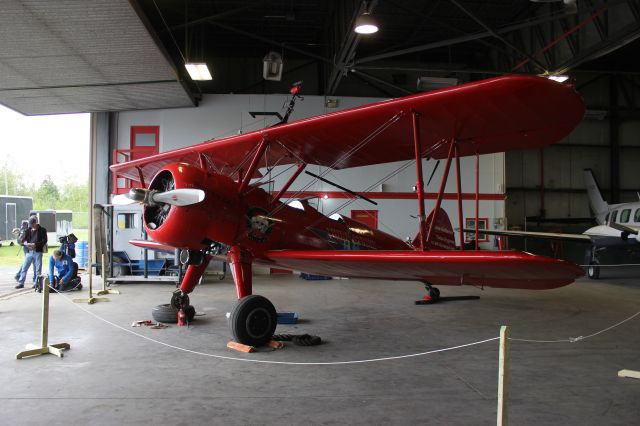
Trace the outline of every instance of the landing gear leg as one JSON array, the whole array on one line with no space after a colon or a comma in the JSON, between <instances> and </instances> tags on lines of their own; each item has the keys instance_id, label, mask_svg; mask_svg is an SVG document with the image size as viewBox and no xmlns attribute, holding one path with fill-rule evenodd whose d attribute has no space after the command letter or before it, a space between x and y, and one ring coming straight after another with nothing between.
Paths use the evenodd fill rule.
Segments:
<instances>
[{"instance_id":1,"label":"landing gear leg","mask_svg":"<svg viewBox=\"0 0 640 426\"><path fill-rule=\"evenodd\" d=\"M270 341L276 328L277 322L277 316L275 308L269 300L262 296L252 294L252 275L251 258L238 247L232 247L229 253L231 260L231 268L239 300L231 313L230 320L230 328L233 338L240 343L252 346L262 346Z\"/></svg>"},{"instance_id":2,"label":"landing gear leg","mask_svg":"<svg viewBox=\"0 0 640 426\"><path fill-rule=\"evenodd\" d=\"M591 250L591 254L589 264L587 270L587 274L589 279L595 280L599 279L600 269L598 260L596 254L596 248L592 246Z\"/></svg>"}]
</instances>

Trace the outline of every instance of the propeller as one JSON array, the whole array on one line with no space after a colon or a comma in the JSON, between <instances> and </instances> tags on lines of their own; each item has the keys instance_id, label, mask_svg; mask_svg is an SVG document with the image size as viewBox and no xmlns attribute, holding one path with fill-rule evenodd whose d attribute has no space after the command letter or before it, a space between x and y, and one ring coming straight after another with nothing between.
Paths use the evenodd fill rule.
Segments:
<instances>
[{"instance_id":1,"label":"propeller","mask_svg":"<svg viewBox=\"0 0 640 426\"><path fill-rule=\"evenodd\" d=\"M162 192L155 190L151 190L140 188L133 188L126 194L116 195L112 200L113 205L127 205L135 203L139 203L150 206L154 206L160 204L169 204L175 206L185 206L195 204L204 200L205 196L205 192L200 189L194 189L184 188L171 190Z\"/></svg>"}]
</instances>

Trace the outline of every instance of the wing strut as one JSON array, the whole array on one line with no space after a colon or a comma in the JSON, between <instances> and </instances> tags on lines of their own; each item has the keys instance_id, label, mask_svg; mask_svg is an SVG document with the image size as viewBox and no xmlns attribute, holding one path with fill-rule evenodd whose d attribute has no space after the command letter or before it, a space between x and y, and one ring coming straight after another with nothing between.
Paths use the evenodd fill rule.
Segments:
<instances>
[{"instance_id":1,"label":"wing strut","mask_svg":"<svg viewBox=\"0 0 640 426\"><path fill-rule=\"evenodd\" d=\"M426 219L424 201L423 174L422 167L422 158L421 153L422 153L418 122L419 114L414 110L412 110L412 125L415 155L417 179L416 188L418 197L419 217L419 224L420 246L421 250L424 251L426 246L426 240L425 242L426 232L425 221Z\"/></svg>"},{"instance_id":2,"label":"wing strut","mask_svg":"<svg viewBox=\"0 0 640 426\"><path fill-rule=\"evenodd\" d=\"M246 173L241 179L241 183L238 192L243 193L251 179L258 165L260 158L265 151L269 143L266 134L260 143L256 152Z\"/></svg>"},{"instance_id":3,"label":"wing strut","mask_svg":"<svg viewBox=\"0 0 640 426\"><path fill-rule=\"evenodd\" d=\"M464 240L463 221L462 198L461 184L460 165L460 161L458 145L457 139L454 143L454 149L456 164L456 170L458 203L458 207L459 239L459 248L461 251L464 250L463 244Z\"/></svg>"},{"instance_id":4,"label":"wing strut","mask_svg":"<svg viewBox=\"0 0 640 426\"><path fill-rule=\"evenodd\" d=\"M293 182L294 182L304 169L308 163L302 162L297 165L297 169L273 199L273 203L279 200L289 188Z\"/></svg>"},{"instance_id":5,"label":"wing strut","mask_svg":"<svg viewBox=\"0 0 640 426\"><path fill-rule=\"evenodd\" d=\"M475 211L475 251L479 250L479 191L479 155L476 151L476 178Z\"/></svg>"}]
</instances>

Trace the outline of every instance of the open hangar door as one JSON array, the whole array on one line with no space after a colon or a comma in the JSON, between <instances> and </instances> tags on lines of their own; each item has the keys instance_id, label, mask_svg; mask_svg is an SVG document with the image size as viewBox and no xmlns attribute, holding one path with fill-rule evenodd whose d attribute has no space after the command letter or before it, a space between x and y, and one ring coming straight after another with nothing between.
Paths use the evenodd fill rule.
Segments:
<instances>
[{"instance_id":1,"label":"open hangar door","mask_svg":"<svg viewBox=\"0 0 640 426\"><path fill-rule=\"evenodd\" d=\"M626 58L637 58L638 8L637 1L587 2L466 2L380 1L231 2L95 1L44 2L11 0L3 12L4 39L0 51L0 102L26 114L92 112L92 204L107 203L114 190L108 169L114 150L127 149L132 126L158 126L160 152L199 142L228 130L269 124L266 120L252 125L245 111L280 110L291 81L305 80L307 94L294 119L353 105L364 98L387 99L418 92L417 79L428 85L461 83L509 73L543 74L569 71L594 115L565 141L574 146L545 149L543 174L534 151L521 160L498 155L481 159L480 215L491 229L517 222L519 217L539 215L543 204L547 218L558 204L560 213L583 214L574 197L567 208L567 194L578 195L578 168L589 161L603 187L624 202L635 184L626 185L635 163L636 105L639 68ZM207 314L200 329L141 330L173 348L131 335L131 317L166 299L131 286L125 300L86 308L122 328L91 318L58 300L51 313L65 325L54 332L74 336L72 351L61 362L69 365L99 365L90 377L83 373L58 378L61 368L49 368L46 376L4 362L2 374L13 382L4 415L38 423L74 414L77 423L93 422L98 411L103 421L148 423L151 415L168 423L209 422L222 417L237 424L274 423L297 417L320 423L426 423L439 420L453 424L489 423L495 420L496 351L493 343L440 353L380 363L337 366L305 366L306 375L290 375L292 369L278 366L279 395L274 398L269 366L211 358L226 353L227 325L222 312L235 301L235 295L218 293L223 285L205 287L201 307ZM512 342L514 354L529 354L524 361L513 356L511 421L521 424L637 423L637 403L628 383L614 377L621 365L636 367L638 342L625 336L635 333L635 321L586 338L635 314L637 289L624 283L610 287L587 282L548 292L451 289L451 296L482 294L481 302L459 302L426 307L413 305L416 289L400 283L352 281L348 286L336 282L283 286L260 283L284 306L305 312L306 325L326 327L329 343L315 352L293 347L284 352L239 355L248 359L262 357L326 361L328 357L347 361L416 354L488 339L504 318L518 325L516 338L563 339L560 343ZM378 226L412 238L415 232L414 172L410 171L374 190L379 194ZM23 345L40 308L25 297L1 301L15 320L2 323L7 348ZM350 24L365 11L380 20L380 33L371 39L353 37ZM186 56L213 64L214 78L211 82L192 82L183 67ZM359 173L338 173L332 178L345 186L370 187L373 173L390 171L382 166ZM328 213L343 200L341 192L320 184L311 189L320 209ZM263 80L263 60L271 51L282 55L284 66L282 81ZM521 192L527 208L510 215L508 203ZM178 395L197 394L203 403L187 404L182 396L167 398L166 388ZM621 77L612 98L603 95L611 75ZM46 389L59 387L55 403L32 389ZM24 410L24 403L32 404L35 397L42 410ZM473 200L464 200L465 218L473 209ZM426 176L436 167L432 160L424 164ZM177 358L194 367L175 369ZM148 356L126 356L131 347ZM440 182L442 163L430 183ZM278 418L266 418L264 412L282 412ZM563 204L551 199L556 188ZM599 122L598 110L611 111ZM350 209L372 210L366 203ZM544 203L535 204L544 188ZM531 181L511 181L521 175Z\"/></svg>"}]
</instances>

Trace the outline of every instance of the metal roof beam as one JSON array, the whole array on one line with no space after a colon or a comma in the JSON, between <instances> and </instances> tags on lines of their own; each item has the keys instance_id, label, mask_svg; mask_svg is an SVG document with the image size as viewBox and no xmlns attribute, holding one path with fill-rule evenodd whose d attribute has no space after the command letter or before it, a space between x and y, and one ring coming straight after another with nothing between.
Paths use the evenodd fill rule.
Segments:
<instances>
[{"instance_id":1,"label":"metal roof beam","mask_svg":"<svg viewBox=\"0 0 640 426\"><path fill-rule=\"evenodd\" d=\"M473 13L467 9L456 0L449 0L453 4L464 13L490 33L491 35L499 40L518 54L524 58L528 59L532 62L540 69L543 71L547 70L545 66L534 58L530 56L498 33L481 19L479 18Z\"/></svg>"},{"instance_id":2,"label":"metal roof beam","mask_svg":"<svg viewBox=\"0 0 640 426\"><path fill-rule=\"evenodd\" d=\"M329 80L326 91L327 95L333 95L337 89L340 82L345 73L346 67L353 61L361 36L353 30L355 22L359 15L366 11L367 1L362 0L358 8L355 8L349 23L344 29L345 33L339 50L336 52L335 61ZM371 13L375 8L377 4L378 0L374 0L369 3L368 13Z\"/></svg>"},{"instance_id":3,"label":"metal roof beam","mask_svg":"<svg viewBox=\"0 0 640 426\"><path fill-rule=\"evenodd\" d=\"M218 22L212 21L207 21L208 24L216 26L231 32L235 32L236 33L252 39L261 41L268 44L280 47L280 48L296 52L309 57L317 59L317 60L329 63L333 62L324 57L295 47L282 42L280 42L242 30Z\"/></svg>"}]
</instances>

